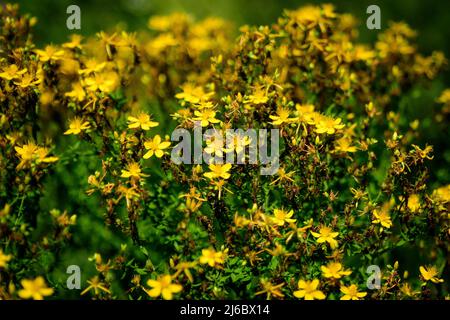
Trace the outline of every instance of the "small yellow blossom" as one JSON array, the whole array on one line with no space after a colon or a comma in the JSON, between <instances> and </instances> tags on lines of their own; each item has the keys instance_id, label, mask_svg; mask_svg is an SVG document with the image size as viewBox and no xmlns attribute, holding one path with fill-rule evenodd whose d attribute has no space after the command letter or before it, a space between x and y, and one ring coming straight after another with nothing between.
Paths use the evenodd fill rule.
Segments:
<instances>
[{"instance_id":1,"label":"small yellow blossom","mask_svg":"<svg viewBox=\"0 0 450 320\"><path fill-rule=\"evenodd\" d=\"M100 72L105 68L106 64L105 62L100 63L94 59L89 59L84 62L84 68L80 70L79 69L79 74L83 75L84 74L88 75L92 73L98 73Z\"/></svg>"},{"instance_id":2,"label":"small yellow blossom","mask_svg":"<svg viewBox=\"0 0 450 320\"><path fill-rule=\"evenodd\" d=\"M36 79L35 75L29 74L31 73L27 73L17 78L16 79L13 83L22 88L27 88L31 86L35 86L41 82L41 80L40 79Z\"/></svg>"},{"instance_id":3,"label":"small yellow blossom","mask_svg":"<svg viewBox=\"0 0 450 320\"><path fill-rule=\"evenodd\" d=\"M211 170L208 172L204 173L204 176L212 180L213 179L221 178L224 179L229 179L231 175L228 171L230 170L232 165L228 163L226 164L211 164L207 167Z\"/></svg>"},{"instance_id":4,"label":"small yellow blossom","mask_svg":"<svg viewBox=\"0 0 450 320\"><path fill-rule=\"evenodd\" d=\"M196 117L192 119L201 122L201 126L204 127L208 126L211 123L218 123L221 121L215 118L216 114L217 113L213 110L209 109L204 109L200 111L197 110L193 112Z\"/></svg>"},{"instance_id":5,"label":"small yellow blossom","mask_svg":"<svg viewBox=\"0 0 450 320\"><path fill-rule=\"evenodd\" d=\"M116 89L119 84L119 78L117 72L104 72L102 73L96 73L89 77L85 79L84 83L86 84L86 89L92 92L99 90L105 93L111 93Z\"/></svg>"},{"instance_id":6,"label":"small yellow blossom","mask_svg":"<svg viewBox=\"0 0 450 320\"><path fill-rule=\"evenodd\" d=\"M0 73L0 78L2 78L9 81L18 77L27 72L27 68L20 70L16 64L12 64L8 66L3 68L3 72Z\"/></svg>"},{"instance_id":7,"label":"small yellow blossom","mask_svg":"<svg viewBox=\"0 0 450 320\"><path fill-rule=\"evenodd\" d=\"M131 177L139 179L143 177L148 176L141 172L141 169L139 163L135 162L130 162L132 163L128 163L125 170L123 169L121 173L121 177L124 178L129 178Z\"/></svg>"},{"instance_id":8,"label":"small yellow blossom","mask_svg":"<svg viewBox=\"0 0 450 320\"><path fill-rule=\"evenodd\" d=\"M0 268L4 268L6 267L8 262L11 260L12 256L10 255L4 254L2 250L0 248Z\"/></svg>"},{"instance_id":9,"label":"small yellow blossom","mask_svg":"<svg viewBox=\"0 0 450 320\"><path fill-rule=\"evenodd\" d=\"M437 101L438 102L443 104L447 104L450 103L450 89L445 89L438 98Z\"/></svg>"},{"instance_id":10,"label":"small yellow blossom","mask_svg":"<svg viewBox=\"0 0 450 320\"><path fill-rule=\"evenodd\" d=\"M270 301L271 297L282 298L284 297L284 295L280 289L284 286L284 283L274 285L269 281L266 279L261 279L260 284L261 282L262 290L255 293L255 295L266 294L266 299Z\"/></svg>"},{"instance_id":11,"label":"small yellow blossom","mask_svg":"<svg viewBox=\"0 0 450 320\"><path fill-rule=\"evenodd\" d=\"M72 84L72 91L65 93L65 96L72 98L79 102L83 101L86 97L86 94L81 84L82 83L77 82L77 83Z\"/></svg>"},{"instance_id":12,"label":"small yellow blossom","mask_svg":"<svg viewBox=\"0 0 450 320\"><path fill-rule=\"evenodd\" d=\"M402 283L404 284L400 287L400 291L405 295L409 297L413 297L420 293L419 291L414 291L410 284L408 283Z\"/></svg>"},{"instance_id":13,"label":"small yellow blossom","mask_svg":"<svg viewBox=\"0 0 450 320\"><path fill-rule=\"evenodd\" d=\"M85 294L91 290L94 290L94 294L97 295L102 291L109 294L111 293L110 291L105 284L101 282L98 276L96 276L88 280L87 281L87 282L89 285L86 289L81 292L80 295L84 295Z\"/></svg>"},{"instance_id":14,"label":"small yellow blossom","mask_svg":"<svg viewBox=\"0 0 450 320\"><path fill-rule=\"evenodd\" d=\"M283 226L286 223L296 222L296 219L291 219L291 218L293 215L294 211L292 210L291 209L288 213L286 210L282 209L274 209L274 215L272 218L273 223L279 225L279 226Z\"/></svg>"},{"instance_id":15,"label":"small yellow blossom","mask_svg":"<svg viewBox=\"0 0 450 320\"><path fill-rule=\"evenodd\" d=\"M326 226L324 226L319 229L319 233L318 233L311 231L311 233L316 239L317 237L317 243L322 243L326 242L329 243L331 249L335 249L338 245L338 242L333 238L335 238L340 234L337 232L333 232L331 228Z\"/></svg>"},{"instance_id":16,"label":"small yellow blossom","mask_svg":"<svg viewBox=\"0 0 450 320\"><path fill-rule=\"evenodd\" d=\"M197 264L197 262L192 262L180 261L175 267L175 268L177 271L174 276L175 279L181 272L183 272L191 283L195 282L194 281L192 274L190 271L191 268L195 268ZM173 261L171 258L170 263L170 265L173 266ZM191 200L189 197L187 200Z\"/></svg>"},{"instance_id":17,"label":"small yellow blossom","mask_svg":"<svg viewBox=\"0 0 450 320\"><path fill-rule=\"evenodd\" d=\"M357 149L356 147L351 145L351 139L347 137L342 137L335 142L335 147L334 151L337 152L348 153L352 153L357 151Z\"/></svg>"},{"instance_id":18,"label":"small yellow blossom","mask_svg":"<svg viewBox=\"0 0 450 320\"><path fill-rule=\"evenodd\" d=\"M40 147L32 142L28 142L28 143L21 146L22 147L16 146L15 149L21 160L19 164L17 165L16 170L20 170L28 166L33 162L38 163L36 164L43 163L50 163L58 161L60 159L57 157L48 157L49 149L44 147Z\"/></svg>"},{"instance_id":19,"label":"small yellow blossom","mask_svg":"<svg viewBox=\"0 0 450 320\"><path fill-rule=\"evenodd\" d=\"M231 152L235 151L239 156L243 150L244 152L244 148L249 145L252 141L251 137L240 132L235 132L231 134L227 134L226 139L227 148L223 150L227 152Z\"/></svg>"},{"instance_id":20,"label":"small yellow blossom","mask_svg":"<svg viewBox=\"0 0 450 320\"><path fill-rule=\"evenodd\" d=\"M225 260L225 255L226 253L222 251L216 251L212 248L207 248L209 249L202 249L202 255L199 260L201 264L207 264L212 267L213 267L217 264L223 264Z\"/></svg>"},{"instance_id":21,"label":"small yellow blossom","mask_svg":"<svg viewBox=\"0 0 450 320\"><path fill-rule=\"evenodd\" d=\"M343 276L345 276L349 275L353 272L349 270L344 270L340 262L330 262L329 264L325 266L321 266L321 271L323 272L323 276L326 278L332 278L339 279Z\"/></svg>"},{"instance_id":22,"label":"small yellow blossom","mask_svg":"<svg viewBox=\"0 0 450 320\"><path fill-rule=\"evenodd\" d=\"M70 42L64 43L63 46L64 48L73 49L77 48L80 49L82 48L81 42L83 38L81 35L76 34L72 34L70 37Z\"/></svg>"},{"instance_id":23,"label":"small yellow blossom","mask_svg":"<svg viewBox=\"0 0 450 320\"><path fill-rule=\"evenodd\" d=\"M277 115L272 115L268 116L273 120L272 123L274 125L280 125L284 123L288 123L291 122L292 119L289 118L290 114L290 112L288 109L284 108L278 108L276 114Z\"/></svg>"},{"instance_id":24,"label":"small yellow blossom","mask_svg":"<svg viewBox=\"0 0 450 320\"><path fill-rule=\"evenodd\" d=\"M151 116L145 113L140 113L139 115L135 117L133 116L129 116L128 119L129 125L128 123L128 128L133 128L131 129L137 128L141 128L141 129L146 131L153 127L155 127L159 125L159 123L154 121L152 121Z\"/></svg>"},{"instance_id":25,"label":"small yellow blossom","mask_svg":"<svg viewBox=\"0 0 450 320\"><path fill-rule=\"evenodd\" d=\"M444 204L450 202L450 184L438 188L433 191L432 196L433 200Z\"/></svg>"},{"instance_id":26,"label":"small yellow blossom","mask_svg":"<svg viewBox=\"0 0 450 320\"><path fill-rule=\"evenodd\" d=\"M161 138L158 134L152 139L150 140L145 142L144 145L147 150L149 150L142 158L147 159L151 157L152 157L154 153L156 157L160 158L164 155L164 151L163 150L169 147L171 143L167 141L161 142Z\"/></svg>"},{"instance_id":27,"label":"small yellow blossom","mask_svg":"<svg viewBox=\"0 0 450 320\"><path fill-rule=\"evenodd\" d=\"M420 266L420 268L419 269L422 276L425 281L431 281L434 283L440 283L444 282L444 280L440 278L436 277L438 276L438 272L436 267L434 266L427 266L429 267Z\"/></svg>"},{"instance_id":28,"label":"small yellow blossom","mask_svg":"<svg viewBox=\"0 0 450 320\"><path fill-rule=\"evenodd\" d=\"M334 119L330 117L323 115L318 115L315 121L316 130L315 131L320 134L323 133L330 134L334 134L336 131L341 129L345 127L345 125L340 123L342 122L341 118Z\"/></svg>"},{"instance_id":29,"label":"small yellow blossom","mask_svg":"<svg viewBox=\"0 0 450 320\"><path fill-rule=\"evenodd\" d=\"M39 56L39 60L42 62L53 61L57 61L63 58L64 56L64 51L62 50L58 50L55 46L49 45L47 45L44 50L36 49L35 51Z\"/></svg>"},{"instance_id":30,"label":"small yellow blossom","mask_svg":"<svg viewBox=\"0 0 450 320\"><path fill-rule=\"evenodd\" d=\"M277 172L278 178L271 182L270 185L277 184L290 181L290 182L294 182L295 181L291 178L295 171L287 172L286 173L285 168L279 168Z\"/></svg>"},{"instance_id":31,"label":"small yellow blossom","mask_svg":"<svg viewBox=\"0 0 450 320\"><path fill-rule=\"evenodd\" d=\"M293 293L296 298L303 298L306 300L312 300L316 299L318 300L322 300L326 298L325 294L321 291L317 289L319 285L319 280L317 279L313 279L312 281L304 280L300 279L298 282L298 290Z\"/></svg>"},{"instance_id":32,"label":"small yellow blossom","mask_svg":"<svg viewBox=\"0 0 450 320\"><path fill-rule=\"evenodd\" d=\"M413 146L414 150L412 151L419 155L420 158L423 159L433 160L434 156L430 154L433 152L433 147L428 145L423 149L422 149L418 146L413 144Z\"/></svg>"},{"instance_id":33,"label":"small yellow blossom","mask_svg":"<svg viewBox=\"0 0 450 320\"><path fill-rule=\"evenodd\" d=\"M217 156L218 157L223 157L223 152L226 151L224 147L224 141L223 137L219 134L215 134L206 139L206 146L204 150L206 153Z\"/></svg>"},{"instance_id":34,"label":"small yellow blossom","mask_svg":"<svg viewBox=\"0 0 450 320\"><path fill-rule=\"evenodd\" d=\"M85 121L78 117L74 117L73 119L69 121L69 129L63 133L66 135L72 134L77 135L81 133L81 132L85 130L90 129L90 125L89 122Z\"/></svg>"},{"instance_id":35,"label":"small yellow blossom","mask_svg":"<svg viewBox=\"0 0 450 320\"><path fill-rule=\"evenodd\" d=\"M176 98L191 103L195 104L199 103L203 101L208 101L214 94L214 92L205 93L204 88L200 86L196 86L191 83L186 84L181 87L183 91L175 95Z\"/></svg>"},{"instance_id":36,"label":"small yellow blossom","mask_svg":"<svg viewBox=\"0 0 450 320\"><path fill-rule=\"evenodd\" d=\"M351 284L353 285L347 286L341 285L340 290L344 295L339 299L341 300L359 300L367 295L367 293L365 292L358 292L358 288L355 284Z\"/></svg>"},{"instance_id":37,"label":"small yellow blossom","mask_svg":"<svg viewBox=\"0 0 450 320\"><path fill-rule=\"evenodd\" d=\"M247 103L251 103L256 105L261 104L263 104L267 102L269 98L268 97L266 92L262 87L258 87L254 90L253 94L249 95L247 100L246 101Z\"/></svg>"},{"instance_id":38,"label":"small yellow blossom","mask_svg":"<svg viewBox=\"0 0 450 320\"><path fill-rule=\"evenodd\" d=\"M41 162L46 163L51 163L55 162L59 160L59 158L54 156L48 156L49 152L50 152L48 148L44 147L38 147L35 153L36 157L37 163Z\"/></svg>"},{"instance_id":39,"label":"small yellow blossom","mask_svg":"<svg viewBox=\"0 0 450 320\"><path fill-rule=\"evenodd\" d=\"M53 294L54 290L52 288L48 288L45 281L43 277L40 276L32 280L28 279L21 280L21 284L23 289L19 290L18 294L20 298L24 299L28 299L32 298L34 300L43 300L45 296L49 296Z\"/></svg>"},{"instance_id":40,"label":"small yellow blossom","mask_svg":"<svg viewBox=\"0 0 450 320\"><path fill-rule=\"evenodd\" d=\"M420 198L419 195L415 194L413 194L409 196L407 204L408 208L411 212L415 213L419 211L421 206L420 202Z\"/></svg>"},{"instance_id":41,"label":"small yellow blossom","mask_svg":"<svg viewBox=\"0 0 450 320\"><path fill-rule=\"evenodd\" d=\"M15 149L18 155L20 156L21 160L17 167L18 170L22 168L26 165L28 164L34 159L36 150L37 150L38 146L32 142L28 142L30 143L25 144L20 147L16 146Z\"/></svg>"},{"instance_id":42,"label":"small yellow blossom","mask_svg":"<svg viewBox=\"0 0 450 320\"><path fill-rule=\"evenodd\" d=\"M374 217L372 221L373 224L381 224L381 226L388 229L392 227L393 223L392 224L391 218L389 214L388 210L384 209L379 210L375 209L373 211L373 217Z\"/></svg>"},{"instance_id":43,"label":"small yellow blossom","mask_svg":"<svg viewBox=\"0 0 450 320\"><path fill-rule=\"evenodd\" d=\"M160 296L165 300L173 300L173 293L178 293L182 291L183 287L179 284L172 283L172 279L171 275L160 275L156 280L150 279L147 281L147 285L153 289L146 291L149 296L153 298L156 298Z\"/></svg>"}]
</instances>

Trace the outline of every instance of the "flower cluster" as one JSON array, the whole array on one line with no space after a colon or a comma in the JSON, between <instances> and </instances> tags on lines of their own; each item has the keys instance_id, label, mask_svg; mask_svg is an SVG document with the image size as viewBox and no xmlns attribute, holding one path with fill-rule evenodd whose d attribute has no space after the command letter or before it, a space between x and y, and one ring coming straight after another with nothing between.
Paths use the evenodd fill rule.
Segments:
<instances>
[{"instance_id":1,"label":"flower cluster","mask_svg":"<svg viewBox=\"0 0 450 320\"><path fill-rule=\"evenodd\" d=\"M357 20L350 15L338 13L332 5L312 6L286 12L271 26L242 26L235 41L228 22L216 17L198 21L182 13L149 18L148 30L131 33L119 29L86 38L74 34L66 44L36 47L30 35L36 19L19 15L17 5L0 6L0 299L42 299L48 296L67 297L65 271L59 258L86 244L90 257L74 263L87 264L92 269L80 294L97 299L131 298L243 299L417 299L449 297L444 270L448 270L450 187L448 176L439 180L430 165L434 158L433 147L424 136L421 119L408 119L404 107L412 89L421 91L448 63L440 51L424 57L414 41L416 34L406 23L392 23L380 33L374 46L357 42ZM231 128L280 130L280 167L274 176L260 175L260 164L250 164L246 150L253 138L237 133L226 147L218 136L205 137L204 152L222 159L242 155L242 165L212 162L192 165L171 163L170 129L176 128L192 130L196 125L221 132ZM448 123L450 92L449 88L430 102L439 110L428 119L442 125ZM380 265L380 289L367 288L367 266Z\"/></svg>"}]
</instances>

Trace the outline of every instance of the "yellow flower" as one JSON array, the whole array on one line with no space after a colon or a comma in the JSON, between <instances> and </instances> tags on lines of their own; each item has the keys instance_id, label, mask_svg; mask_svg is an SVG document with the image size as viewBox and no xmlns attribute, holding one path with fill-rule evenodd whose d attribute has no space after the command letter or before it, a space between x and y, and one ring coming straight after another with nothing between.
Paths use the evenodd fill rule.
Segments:
<instances>
[{"instance_id":1,"label":"yellow flower","mask_svg":"<svg viewBox=\"0 0 450 320\"><path fill-rule=\"evenodd\" d=\"M20 298L25 299L43 300L44 297L52 295L54 291L52 288L48 288L45 281L43 277L40 276L33 280L25 279L20 281L23 289L19 290L18 294Z\"/></svg>"},{"instance_id":2,"label":"yellow flower","mask_svg":"<svg viewBox=\"0 0 450 320\"><path fill-rule=\"evenodd\" d=\"M175 267L175 268L177 271L174 276L175 279L181 272L183 272L191 283L195 281L194 280L191 272L190 271L191 268L195 268L197 264L197 262L193 262L181 261ZM173 261L171 258L170 263L170 265L173 266ZM188 198L187 200L192 200Z\"/></svg>"},{"instance_id":3,"label":"yellow flower","mask_svg":"<svg viewBox=\"0 0 450 320\"><path fill-rule=\"evenodd\" d=\"M204 176L212 180L212 179L221 178L226 179L230 178L231 174L227 172L231 169L231 164L227 163L227 164L220 165L222 164L211 164L208 166L211 171L206 173L204 173Z\"/></svg>"},{"instance_id":4,"label":"yellow flower","mask_svg":"<svg viewBox=\"0 0 450 320\"><path fill-rule=\"evenodd\" d=\"M54 61L60 60L64 55L64 51L62 50L58 50L55 46L49 45L47 45L44 50L42 50L36 49L35 52L39 55L39 59L41 62Z\"/></svg>"},{"instance_id":5,"label":"yellow flower","mask_svg":"<svg viewBox=\"0 0 450 320\"><path fill-rule=\"evenodd\" d=\"M277 172L278 178L277 178L269 184L271 185L275 184L279 184L283 182L289 182L287 181L294 182L294 181L291 177L295 172L296 171L286 172L284 168L279 168Z\"/></svg>"},{"instance_id":6,"label":"yellow flower","mask_svg":"<svg viewBox=\"0 0 450 320\"><path fill-rule=\"evenodd\" d=\"M128 188L126 186L120 185L117 189L117 193L119 193L121 197L125 197L126 202L128 208L131 204L131 201L139 198L139 194L135 192L136 187Z\"/></svg>"},{"instance_id":7,"label":"yellow flower","mask_svg":"<svg viewBox=\"0 0 450 320\"><path fill-rule=\"evenodd\" d=\"M276 114L277 115L269 115L270 119L275 120L271 123L274 125L280 125L284 123L288 123L291 122L292 119L289 118L290 114L290 113L289 109L283 108L278 108Z\"/></svg>"},{"instance_id":8,"label":"yellow flower","mask_svg":"<svg viewBox=\"0 0 450 320\"><path fill-rule=\"evenodd\" d=\"M159 124L158 122L152 121L151 116L145 113L140 113L137 117L131 116L128 117L128 128L140 128L143 130L149 130L150 128L158 126Z\"/></svg>"},{"instance_id":9,"label":"yellow flower","mask_svg":"<svg viewBox=\"0 0 450 320\"><path fill-rule=\"evenodd\" d=\"M192 113L190 109L188 108L183 108L185 109L180 109L175 113L171 114L172 118L181 122L187 121L191 119L192 117Z\"/></svg>"},{"instance_id":10,"label":"yellow flower","mask_svg":"<svg viewBox=\"0 0 450 320\"><path fill-rule=\"evenodd\" d=\"M156 280L150 279L147 281L147 285L153 288L145 292L151 297L156 298L162 296L163 299L168 300L173 300L173 293L177 293L182 291L182 287L180 284L176 284L172 283L172 277L169 275L161 275Z\"/></svg>"},{"instance_id":11,"label":"yellow flower","mask_svg":"<svg viewBox=\"0 0 450 320\"><path fill-rule=\"evenodd\" d=\"M433 147L428 145L422 150L419 146L413 144L414 151L413 152L417 154L421 159L426 159L431 160L435 157L434 156L430 154L433 152Z\"/></svg>"},{"instance_id":12,"label":"yellow flower","mask_svg":"<svg viewBox=\"0 0 450 320\"><path fill-rule=\"evenodd\" d=\"M100 63L97 61L93 59L89 59L84 63L85 67L85 68L78 71L79 74L89 74L94 73L92 72L98 73L102 71L106 65L106 63L104 62Z\"/></svg>"},{"instance_id":13,"label":"yellow flower","mask_svg":"<svg viewBox=\"0 0 450 320\"><path fill-rule=\"evenodd\" d=\"M435 266L427 266L429 267L420 266L420 268L419 269L422 276L425 281L430 281L430 280L434 283L440 283L444 282L444 280L437 277L438 276L438 272Z\"/></svg>"},{"instance_id":14,"label":"yellow flower","mask_svg":"<svg viewBox=\"0 0 450 320\"><path fill-rule=\"evenodd\" d=\"M169 147L171 143L167 141L161 142L161 137L157 134L153 139L145 142L144 145L147 150L150 150L142 157L145 159L152 157L154 153L156 157L160 158L164 155L164 151L163 150Z\"/></svg>"},{"instance_id":15,"label":"yellow flower","mask_svg":"<svg viewBox=\"0 0 450 320\"><path fill-rule=\"evenodd\" d=\"M87 281L87 282L89 285L86 289L82 291L80 295L83 295L93 289L95 295L98 295L100 291L107 292L105 293L110 293L110 291L106 286L106 285L101 282L98 276L96 276Z\"/></svg>"},{"instance_id":16,"label":"yellow flower","mask_svg":"<svg viewBox=\"0 0 450 320\"><path fill-rule=\"evenodd\" d=\"M450 202L450 184L448 184L448 185L440 187L436 189L432 192L432 197L434 201L440 202L446 204L444 203Z\"/></svg>"},{"instance_id":17,"label":"yellow flower","mask_svg":"<svg viewBox=\"0 0 450 320\"><path fill-rule=\"evenodd\" d=\"M335 262L331 262L326 266L321 266L321 269L325 278L333 278L338 279L342 277L343 276L349 275L353 272L352 271L343 269L341 263Z\"/></svg>"},{"instance_id":18,"label":"yellow flower","mask_svg":"<svg viewBox=\"0 0 450 320\"><path fill-rule=\"evenodd\" d=\"M39 162L50 163L55 162L59 160L59 158L54 156L48 157L49 151L49 149L44 147L38 147L35 153L38 164Z\"/></svg>"},{"instance_id":19,"label":"yellow flower","mask_svg":"<svg viewBox=\"0 0 450 320\"><path fill-rule=\"evenodd\" d=\"M222 136L218 133L217 133L213 135L212 135L206 139L206 146L204 150L206 153L220 157L224 156L223 155L223 151L227 151L224 147L224 140ZM211 161L213 160L212 158Z\"/></svg>"},{"instance_id":20,"label":"yellow flower","mask_svg":"<svg viewBox=\"0 0 450 320\"><path fill-rule=\"evenodd\" d=\"M178 45L177 39L171 34L169 33L163 33L150 40L145 47L146 51L149 55L156 56L161 53L161 51L165 50L167 48Z\"/></svg>"},{"instance_id":21,"label":"yellow flower","mask_svg":"<svg viewBox=\"0 0 450 320\"><path fill-rule=\"evenodd\" d=\"M104 72L102 73L97 73L85 79L85 83L88 90L94 92L98 90L105 93L111 93L116 89L120 82L117 73L113 72Z\"/></svg>"},{"instance_id":22,"label":"yellow flower","mask_svg":"<svg viewBox=\"0 0 450 320\"><path fill-rule=\"evenodd\" d=\"M0 78L2 78L9 81L10 80L14 79L25 73L28 70L25 68L21 70L20 71L16 64L12 64L8 66L4 68L3 67L3 72L0 73Z\"/></svg>"},{"instance_id":23,"label":"yellow flower","mask_svg":"<svg viewBox=\"0 0 450 320\"><path fill-rule=\"evenodd\" d=\"M149 19L148 23L148 27L155 30L162 31L166 31L171 29L175 25L184 25L190 23L192 19L192 17L184 13L176 12L166 16L153 16Z\"/></svg>"},{"instance_id":24,"label":"yellow flower","mask_svg":"<svg viewBox=\"0 0 450 320\"><path fill-rule=\"evenodd\" d=\"M39 164L40 163L51 163L60 159L57 157L48 157L49 152L48 148L43 147L39 147L32 142L27 143L21 146L22 147L16 146L15 149L21 160L19 164L17 165L16 170L20 170L29 165L34 161Z\"/></svg>"},{"instance_id":25,"label":"yellow flower","mask_svg":"<svg viewBox=\"0 0 450 320\"><path fill-rule=\"evenodd\" d=\"M284 246L279 243L275 243L275 245L274 249L265 249L270 255L275 256L288 256L293 255L293 253L289 253Z\"/></svg>"},{"instance_id":26,"label":"yellow flower","mask_svg":"<svg viewBox=\"0 0 450 320\"><path fill-rule=\"evenodd\" d=\"M29 73L25 73L21 78L17 78L13 83L22 88L27 88L33 85L36 85L40 83L42 81L34 78L36 77Z\"/></svg>"},{"instance_id":27,"label":"yellow flower","mask_svg":"<svg viewBox=\"0 0 450 320\"><path fill-rule=\"evenodd\" d=\"M141 169L139 163L135 162L131 162L129 163L128 163L125 170L123 169L121 173L121 177L124 178L128 178L133 177L139 179L142 177L148 176L141 172Z\"/></svg>"},{"instance_id":28,"label":"yellow flower","mask_svg":"<svg viewBox=\"0 0 450 320\"><path fill-rule=\"evenodd\" d=\"M216 114L217 113L213 110L209 109L204 109L200 111L197 110L193 112L196 117L192 120L201 121L201 126L204 127L208 126L211 123L218 123L221 121L215 118Z\"/></svg>"},{"instance_id":29,"label":"yellow flower","mask_svg":"<svg viewBox=\"0 0 450 320\"><path fill-rule=\"evenodd\" d=\"M315 108L314 105L308 104L303 105L297 104L295 106L296 110L295 112L296 116L295 120L297 120L299 122L305 122L309 123L311 119L312 115L316 114L314 111Z\"/></svg>"},{"instance_id":30,"label":"yellow flower","mask_svg":"<svg viewBox=\"0 0 450 320\"><path fill-rule=\"evenodd\" d=\"M437 100L437 102L444 104L446 104L450 103L450 89L445 89L441 94Z\"/></svg>"},{"instance_id":31,"label":"yellow flower","mask_svg":"<svg viewBox=\"0 0 450 320\"><path fill-rule=\"evenodd\" d=\"M73 119L69 121L69 129L63 133L66 135L72 134L77 135L81 133L81 132L90 128L90 126L89 122L85 121L78 117L74 117Z\"/></svg>"},{"instance_id":32,"label":"yellow flower","mask_svg":"<svg viewBox=\"0 0 450 320\"><path fill-rule=\"evenodd\" d=\"M353 52L355 61L356 60L367 61L373 60L375 58L376 54L375 52L366 46L364 45L356 45Z\"/></svg>"},{"instance_id":33,"label":"yellow flower","mask_svg":"<svg viewBox=\"0 0 450 320\"><path fill-rule=\"evenodd\" d=\"M255 293L255 295L258 295L266 293L266 298L269 300L272 296L275 297L280 298L284 297L284 295L281 291L280 289L284 286L284 283L278 284L279 285L274 285L269 281L266 279L261 279L260 283L263 289L260 291Z\"/></svg>"},{"instance_id":34,"label":"yellow flower","mask_svg":"<svg viewBox=\"0 0 450 320\"><path fill-rule=\"evenodd\" d=\"M294 212L295 211L291 210L288 212L282 209L274 209L274 217L272 217L272 221L276 224L280 226L283 226L286 222L289 223L294 222L297 220L295 219L291 219L292 216Z\"/></svg>"},{"instance_id":35,"label":"yellow flower","mask_svg":"<svg viewBox=\"0 0 450 320\"><path fill-rule=\"evenodd\" d=\"M367 295L367 293L365 292L358 292L358 288L355 284L351 284L353 285L347 286L341 285L340 290L344 295L339 299L341 300L359 300Z\"/></svg>"},{"instance_id":36,"label":"yellow flower","mask_svg":"<svg viewBox=\"0 0 450 320\"><path fill-rule=\"evenodd\" d=\"M372 221L373 224L381 224L381 226L386 228L389 229L393 224L390 217L388 210L387 210L383 208L380 212L376 209L373 210L373 214L374 218Z\"/></svg>"},{"instance_id":37,"label":"yellow flower","mask_svg":"<svg viewBox=\"0 0 450 320\"><path fill-rule=\"evenodd\" d=\"M304 280L299 280L298 283L298 289L300 290L294 291L293 295L297 298L303 298L306 300L312 300L316 299L321 300L325 299L326 297L322 291L316 289L319 285L319 280L317 279L313 279L312 281Z\"/></svg>"},{"instance_id":38,"label":"yellow flower","mask_svg":"<svg viewBox=\"0 0 450 320\"><path fill-rule=\"evenodd\" d=\"M334 238L338 236L340 234L337 232L333 232L331 228L329 227L324 226L319 229L319 233L318 233L311 231L311 233L316 239L317 237L317 243L321 243L328 242L330 246L331 249L335 249L337 247L338 243Z\"/></svg>"},{"instance_id":39,"label":"yellow flower","mask_svg":"<svg viewBox=\"0 0 450 320\"><path fill-rule=\"evenodd\" d=\"M421 292L417 291L414 291L410 284L408 283L402 283L404 284L400 287L400 291L405 295L409 297L413 297Z\"/></svg>"},{"instance_id":40,"label":"yellow flower","mask_svg":"<svg viewBox=\"0 0 450 320\"><path fill-rule=\"evenodd\" d=\"M253 93L253 94L248 96L248 100L245 102L249 102L255 104L263 104L267 102L268 101L268 97L265 90L261 87L257 87Z\"/></svg>"},{"instance_id":41,"label":"yellow flower","mask_svg":"<svg viewBox=\"0 0 450 320\"><path fill-rule=\"evenodd\" d=\"M4 254L2 250L0 248L0 268L5 268L7 265L7 261L8 263L11 259L12 257L13 256L9 255Z\"/></svg>"},{"instance_id":42,"label":"yellow flower","mask_svg":"<svg viewBox=\"0 0 450 320\"><path fill-rule=\"evenodd\" d=\"M224 151L228 152L232 152L235 151L238 155L243 151L245 147L249 145L252 141L251 137L248 136L244 134L237 132L238 133L233 133L230 135L227 134L226 141L227 139L226 143L228 148L224 148Z\"/></svg>"},{"instance_id":43,"label":"yellow flower","mask_svg":"<svg viewBox=\"0 0 450 320\"><path fill-rule=\"evenodd\" d=\"M213 267L217 264L223 264L224 262L225 256L225 252L220 251L216 252L213 248L210 248L206 249L202 249L202 255L199 260L201 264L207 264L212 267Z\"/></svg>"},{"instance_id":44,"label":"yellow flower","mask_svg":"<svg viewBox=\"0 0 450 320\"><path fill-rule=\"evenodd\" d=\"M77 34L74 34L70 36L70 40L72 41L63 44L64 49L65 48L74 49L76 48L81 49L82 47L81 42L83 38L82 36Z\"/></svg>"},{"instance_id":45,"label":"yellow flower","mask_svg":"<svg viewBox=\"0 0 450 320\"><path fill-rule=\"evenodd\" d=\"M413 194L409 196L407 205L410 211L414 213L419 211L420 207L421 207L419 195L415 194Z\"/></svg>"},{"instance_id":46,"label":"yellow flower","mask_svg":"<svg viewBox=\"0 0 450 320\"><path fill-rule=\"evenodd\" d=\"M16 146L15 149L17 153L20 157L21 158L21 162L17 165L17 170L19 170L26 166L28 164L34 159L36 150L38 149L37 145L31 142L30 142L26 144L25 144L21 147Z\"/></svg>"},{"instance_id":47,"label":"yellow flower","mask_svg":"<svg viewBox=\"0 0 450 320\"><path fill-rule=\"evenodd\" d=\"M330 117L322 115L318 115L315 120L316 132L317 133L322 134L320 133L334 134L336 131L345 127L345 125L340 123L342 120L340 118L334 119Z\"/></svg>"}]
</instances>

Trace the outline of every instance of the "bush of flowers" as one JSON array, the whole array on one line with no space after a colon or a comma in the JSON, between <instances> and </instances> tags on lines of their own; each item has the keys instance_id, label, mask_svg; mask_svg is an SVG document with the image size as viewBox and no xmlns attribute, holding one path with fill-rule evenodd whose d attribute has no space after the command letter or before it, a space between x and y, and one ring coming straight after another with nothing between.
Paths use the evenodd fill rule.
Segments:
<instances>
[{"instance_id":1,"label":"bush of flowers","mask_svg":"<svg viewBox=\"0 0 450 320\"><path fill-rule=\"evenodd\" d=\"M450 176L445 165L432 165L435 154L424 127L448 134L450 88L432 97L425 95L447 63L443 53L421 54L415 40L416 32L403 22L393 23L379 32L375 44L358 43L358 21L352 15L339 13L332 5L308 6L286 12L271 26L243 26L234 32L232 23L213 17L198 21L183 13L151 17L145 30L133 33L118 29L84 38L74 33L66 43L39 47L33 43L32 28L37 19L20 13L17 5L3 5L0 14L0 299L353 299L443 299L448 297ZM279 129L280 138L279 168L274 175L260 175L260 164L177 164L170 160L174 143L169 137L175 128L192 131L196 122L204 129ZM250 138L235 134L232 146L223 147L215 138L203 141L204 152L219 157L238 153L251 143ZM409 109L411 100L422 93L429 112L424 120ZM81 266L81 289L69 290L67 266ZM378 268L379 273L367 273L369 266ZM379 286L369 285L377 275Z\"/></svg>"}]
</instances>

